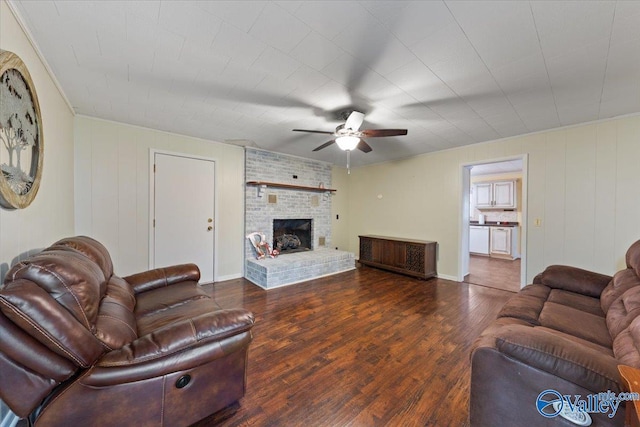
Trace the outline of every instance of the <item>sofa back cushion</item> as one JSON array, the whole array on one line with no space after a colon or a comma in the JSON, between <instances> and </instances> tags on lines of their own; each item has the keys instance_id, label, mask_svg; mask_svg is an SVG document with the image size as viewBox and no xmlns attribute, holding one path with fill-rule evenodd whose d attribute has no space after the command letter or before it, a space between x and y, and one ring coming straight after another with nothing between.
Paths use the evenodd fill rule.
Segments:
<instances>
[{"instance_id":1,"label":"sofa back cushion","mask_svg":"<svg viewBox=\"0 0 640 427\"><path fill-rule=\"evenodd\" d=\"M638 240L630 246L631 247L627 250L626 257L626 263L627 267L635 271L636 276L640 277L640 240Z\"/></svg>"},{"instance_id":2,"label":"sofa back cushion","mask_svg":"<svg viewBox=\"0 0 640 427\"><path fill-rule=\"evenodd\" d=\"M638 240L627 250L625 259L627 268L616 273L611 281L603 291L600 297L602 309L606 314L612 303L624 294L627 290L640 285L640 240Z\"/></svg>"},{"instance_id":3,"label":"sofa back cushion","mask_svg":"<svg viewBox=\"0 0 640 427\"><path fill-rule=\"evenodd\" d=\"M110 255L107 250L106 247L96 240L86 236L76 236L62 239L53 244L49 249L69 248L81 253L98 265L104 276L107 279L113 275L113 264Z\"/></svg>"},{"instance_id":4,"label":"sofa back cushion","mask_svg":"<svg viewBox=\"0 0 640 427\"><path fill-rule=\"evenodd\" d=\"M85 236L61 240L43 251L15 265L7 274L4 285L0 289L0 310L16 324L51 350L72 361L78 366L85 367L91 366L105 351L120 347L136 338L137 334L134 315L135 299L132 289L126 281L112 274L112 261L105 247L96 241Z\"/></svg>"},{"instance_id":5,"label":"sofa back cushion","mask_svg":"<svg viewBox=\"0 0 640 427\"><path fill-rule=\"evenodd\" d=\"M609 310L614 301L615 301L628 290L634 287L640 286L640 278L638 277L633 269L628 268L619 271L615 274L610 282L603 291L600 297L601 306L604 313L608 313Z\"/></svg>"},{"instance_id":6,"label":"sofa back cushion","mask_svg":"<svg viewBox=\"0 0 640 427\"><path fill-rule=\"evenodd\" d=\"M630 324L630 325L618 334L614 340L613 345L614 354L620 365L621 364L631 366L636 368L640 368L640 317L636 317Z\"/></svg>"},{"instance_id":7,"label":"sofa back cushion","mask_svg":"<svg viewBox=\"0 0 640 427\"><path fill-rule=\"evenodd\" d=\"M15 265L8 273L5 279L5 284L10 284L15 281L20 280L33 282L52 297L53 301L73 316L82 325L89 331L95 323L98 313L99 303L106 289L106 281L103 273L98 265L81 253L64 248L59 249L47 249Z\"/></svg>"},{"instance_id":8,"label":"sofa back cushion","mask_svg":"<svg viewBox=\"0 0 640 427\"><path fill-rule=\"evenodd\" d=\"M629 326L634 319L640 315L640 286L634 286L627 290L615 300L613 302L610 306L606 316L607 327L612 339L614 339L625 329Z\"/></svg>"}]
</instances>

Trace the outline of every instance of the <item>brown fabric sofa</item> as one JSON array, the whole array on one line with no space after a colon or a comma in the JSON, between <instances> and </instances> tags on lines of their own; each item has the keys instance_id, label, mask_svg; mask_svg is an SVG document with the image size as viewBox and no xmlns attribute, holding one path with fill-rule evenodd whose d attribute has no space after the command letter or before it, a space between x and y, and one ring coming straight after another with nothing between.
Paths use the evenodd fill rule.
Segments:
<instances>
[{"instance_id":1,"label":"brown fabric sofa","mask_svg":"<svg viewBox=\"0 0 640 427\"><path fill-rule=\"evenodd\" d=\"M252 313L241 309L222 310L198 285L200 274L196 265L188 264L153 270L122 278L114 275L111 258L103 245L89 237L75 237L61 240L37 254L13 266L0 287L0 398L20 417L28 417L37 426L187 426L235 402L244 395L247 355L254 319Z\"/></svg>"},{"instance_id":2,"label":"brown fabric sofa","mask_svg":"<svg viewBox=\"0 0 640 427\"><path fill-rule=\"evenodd\" d=\"M640 240L629 248L626 255L627 268L618 272L612 277L567 266L550 266L507 302L496 319L481 335L475 343L471 355L470 422L472 426L572 426L560 416L547 418L539 413L536 404L541 392L551 389L563 395L580 395L584 400L589 395L610 391L616 394L624 390L617 368L620 363L640 369ZM594 426L623 426L625 403L621 402L614 417L609 417L613 412L590 414Z\"/></svg>"}]
</instances>

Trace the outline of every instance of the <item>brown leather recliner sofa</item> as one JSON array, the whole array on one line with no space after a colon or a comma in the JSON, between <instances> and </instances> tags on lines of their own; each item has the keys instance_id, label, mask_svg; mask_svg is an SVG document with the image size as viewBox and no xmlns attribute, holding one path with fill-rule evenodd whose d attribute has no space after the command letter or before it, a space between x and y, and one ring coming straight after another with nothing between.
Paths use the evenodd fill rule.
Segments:
<instances>
[{"instance_id":1,"label":"brown leather recliner sofa","mask_svg":"<svg viewBox=\"0 0 640 427\"><path fill-rule=\"evenodd\" d=\"M496 319L481 335L474 344L471 355L470 423L472 427L489 426L572 426L558 412L564 408L570 412L571 408L561 396L569 395L572 403L590 399L589 395L611 392L617 394L625 390L617 368L621 364L640 369L640 241L636 241L626 252L626 269L619 271L612 277L568 266L551 266L534 278L534 283L525 287L507 302ZM621 401L615 412L610 406L582 406L592 419L592 426L623 426L625 417L625 402ZM555 406L544 403L556 400L562 404ZM542 394L549 389L556 392Z\"/></svg>"},{"instance_id":2,"label":"brown leather recliner sofa","mask_svg":"<svg viewBox=\"0 0 640 427\"><path fill-rule=\"evenodd\" d=\"M252 313L242 309L221 309L211 297L198 286L200 275L197 265L187 264L153 270L122 278L114 275L111 258L103 245L89 237L74 237L61 240L37 254L13 266L0 287L0 398L20 417L28 417L35 426L187 426L237 401L245 392L247 355L254 319Z\"/></svg>"}]
</instances>

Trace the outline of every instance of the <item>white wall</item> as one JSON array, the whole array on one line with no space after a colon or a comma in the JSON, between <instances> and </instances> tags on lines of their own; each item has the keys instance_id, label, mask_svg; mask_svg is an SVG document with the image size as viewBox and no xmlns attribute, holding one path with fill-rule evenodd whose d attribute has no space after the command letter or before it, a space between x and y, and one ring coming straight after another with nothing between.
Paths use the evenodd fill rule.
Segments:
<instances>
[{"instance_id":1,"label":"white wall","mask_svg":"<svg viewBox=\"0 0 640 427\"><path fill-rule=\"evenodd\" d=\"M43 174L39 190L32 204L28 208L10 211L0 208L0 278L3 278L7 268L22 254L40 249L63 237L74 235L74 226L73 193L74 189L73 174L73 115L19 24L5 2L0 0L0 48L17 54L26 65L33 80L41 109L43 129L44 155Z\"/></svg>"},{"instance_id":2,"label":"white wall","mask_svg":"<svg viewBox=\"0 0 640 427\"><path fill-rule=\"evenodd\" d=\"M81 116L75 118L75 167L76 187L75 198L76 232L94 237L106 245L113 259L116 273L121 276L149 269L149 209L150 149L188 154L215 159L216 165L217 243L215 280L219 281L243 276L244 214L244 148ZM197 186L191 190L197 198Z\"/></svg>"},{"instance_id":3,"label":"white wall","mask_svg":"<svg viewBox=\"0 0 640 427\"><path fill-rule=\"evenodd\" d=\"M550 264L568 264L610 274L624 266L624 255L629 245L640 238L640 198L637 194L640 187L640 115L517 137L419 156L408 159L354 169L348 179L349 213L349 250L358 252L358 234L378 234L438 241L438 273L448 277L457 277L460 245L461 179L461 163L496 159L528 153L527 281ZM542 227L533 227L533 218L542 218Z\"/></svg>"},{"instance_id":4,"label":"white wall","mask_svg":"<svg viewBox=\"0 0 640 427\"><path fill-rule=\"evenodd\" d=\"M348 222L349 214L348 209L349 205L348 178L347 170L343 167L335 166L332 169L332 188L338 190L332 196L332 211L331 216L332 238L332 247L342 250L348 250L349 244L349 235Z\"/></svg>"}]
</instances>

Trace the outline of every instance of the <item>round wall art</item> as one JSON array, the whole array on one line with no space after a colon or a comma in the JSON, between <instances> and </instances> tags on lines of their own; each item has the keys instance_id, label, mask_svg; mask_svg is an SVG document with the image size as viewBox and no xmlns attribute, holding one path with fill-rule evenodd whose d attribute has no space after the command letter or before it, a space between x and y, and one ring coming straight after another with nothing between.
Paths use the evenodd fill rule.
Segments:
<instances>
[{"instance_id":1,"label":"round wall art","mask_svg":"<svg viewBox=\"0 0 640 427\"><path fill-rule=\"evenodd\" d=\"M14 53L0 49L0 206L8 209L25 208L33 201L38 190L42 174L43 153L43 136L41 115L38 100L32 79L23 61Z\"/></svg>"}]
</instances>

